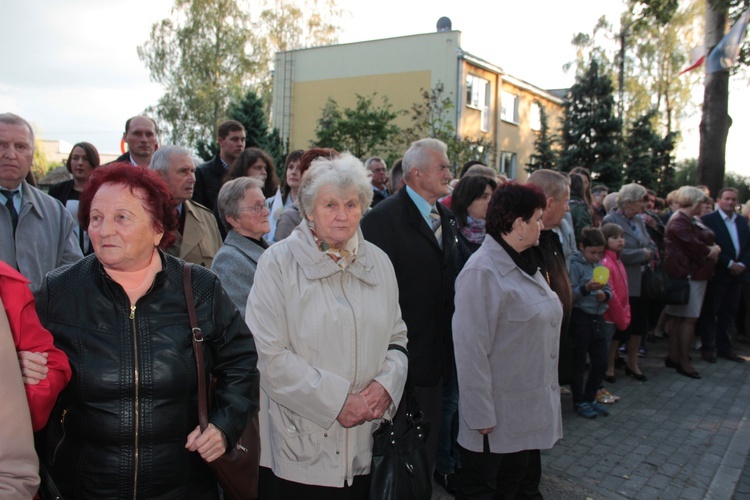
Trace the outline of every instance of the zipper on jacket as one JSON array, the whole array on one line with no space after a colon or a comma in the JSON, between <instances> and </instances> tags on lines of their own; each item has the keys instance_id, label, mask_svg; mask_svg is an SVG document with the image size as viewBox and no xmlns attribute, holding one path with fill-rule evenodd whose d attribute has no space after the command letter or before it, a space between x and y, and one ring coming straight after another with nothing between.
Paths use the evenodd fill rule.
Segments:
<instances>
[{"instance_id":1,"label":"zipper on jacket","mask_svg":"<svg viewBox=\"0 0 750 500\"><path fill-rule=\"evenodd\" d=\"M352 313L354 328L354 348L355 352L354 361L354 379L357 380L358 364L358 336L356 316L352 305L346 293L345 284L345 278L346 272L341 272L341 280L342 292ZM345 478L348 478L349 472L349 462L348 458L349 452L349 429L344 429L345 433L345 452L344 456L345 464Z\"/></svg>"},{"instance_id":2,"label":"zipper on jacket","mask_svg":"<svg viewBox=\"0 0 750 500\"><path fill-rule=\"evenodd\" d=\"M138 351L137 332L135 320L136 305L131 305L130 310L130 316L133 339L134 369L135 398L134 402L135 424L134 459L133 495L134 500L137 498L138 475L139 459L139 429L140 415L139 392L139 374Z\"/></svg>"},{"instance_id":3,"label":"zipper on jacket","mask_svg":"<svg viewBox=\"0 0 750 500\"><path fill-rule=\"evenodd\" d=\"M55 447L53 454L52 464L54 465L56 461L56 457L59 450L61 446L65 439L66 435L64 424L64 421L67 413L67 409L64 409L61 415L60 422L62 430L62 436Z\"/></svg>"}]
</instances>

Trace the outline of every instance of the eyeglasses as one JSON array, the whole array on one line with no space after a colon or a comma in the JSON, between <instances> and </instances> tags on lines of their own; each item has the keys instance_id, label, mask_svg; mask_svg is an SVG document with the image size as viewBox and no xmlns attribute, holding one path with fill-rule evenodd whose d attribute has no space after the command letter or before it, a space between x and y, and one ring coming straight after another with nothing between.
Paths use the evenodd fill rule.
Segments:
<instances>
[{"instance_id":1,"label":"eyeglasses","mask_svg":"<svg viewBox=\"0 0 750 500\"><path fill-rule=\"evenodd\" d=\"M255 213L260 213L265 209L267 208L265 204L258 204L248 207L239 208L238 212L247 211Z\"/></svg>"}]
</instances>

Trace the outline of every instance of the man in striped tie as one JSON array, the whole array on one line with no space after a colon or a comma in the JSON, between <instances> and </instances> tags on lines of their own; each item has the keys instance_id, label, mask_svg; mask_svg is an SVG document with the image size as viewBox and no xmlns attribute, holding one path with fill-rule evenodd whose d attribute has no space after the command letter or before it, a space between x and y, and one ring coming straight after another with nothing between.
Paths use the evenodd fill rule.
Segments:
<instances>
[{"instance_id":1,"label":"man in striped tie","mask_svg":"<svg viewBox=\"0 0 750 500\"><path fill-rule=\"evenodd\" d=\"M452 176L445 143L435 139L422 139L413 143L404 155L402 166L406 185L373 208L363 220L362 228L365 238L385 251L393 264L399 287L399 301L403 317L408 329L409 373L420 407L431 427L427 443L427 453L432 466L434 462L441 422L441 404L443 384L454 376L451 325L456 268L457 228L455 217L447 208L438 203L438 199L447 195ZM396 425L403 420L403 404L396 417ZM446 475L454 471L445 470L439 473Z\"/></svg>"},{"instance_id":2,"label":"man in striped tie","mask_svg":"<svg viewBox=\"0 0 750 500\"><path fill-rule=\"evenodd\" d=\"M0 259L19 271L29 280L32 292L38 290L46 273L58 267L75 262L83 257L74 229L73 218L60 202L32 186L25 181L32 165L34 149L34 134L30 124L21 117L11 113L0 113Z\"/></svg>"}]
</instances>

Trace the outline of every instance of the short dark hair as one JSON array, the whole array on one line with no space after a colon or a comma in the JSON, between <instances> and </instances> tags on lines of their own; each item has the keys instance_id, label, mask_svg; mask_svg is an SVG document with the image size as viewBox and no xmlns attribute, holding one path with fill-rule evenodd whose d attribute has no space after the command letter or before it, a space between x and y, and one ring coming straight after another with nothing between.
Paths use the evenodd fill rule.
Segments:
<instances>
[{"instance_id":1,"label":"short dark hair","mask_svg":"<svg viewBox=\"0 0 750 500\"><path fill-rule=\"evenodd\" d=\"M226 138L231 132L240 131L245 131L244 126L239 121L235 120L226 120L219 125L217 133L219 138Z\"/></svg>"},{"instance_id":2,"label":"short dark hair","mask_svg":"<svg viewBox=\"0 0 750 500\"><path fill-rule=\"evenodd\" d=\"M100 159L99 154L96 148L93 144L86 142L79 142L72 147L65 164L67 171L72 173L71 160L71 156L73 151L77 146L84 150L86 157L92 168L96 168L100 166Z\"/></svg>"},{"instance_id":3,"label":"short dark hair","mask_svg":"<svg viewBox=\"0 0 750 500\"><path fill-rule=\"evenodd\" d=\"M96 193L103 184L123 185L127 187L133 192L137 190L143 194L143 206L150 216L152 225L155 230L164 234L158 246L163 249L167 248L177 239L173 231L178 228L177 210L171 203L171 195L163 179L154 171L142 168L134 167L129 163L119 162L95 169L91 174L85 188L80 196L78 215L80 225L83 229L89 226L91 204Z\"/></svg>"},{"instance_id":4,"label":"short dark hair","mask_svg":"<svg viewBox=\"0 0 750 500\"><path fill-rule=\"evenodd\" d=\"M601 231L597 228L587 226L582 229L580 235L578 239L578 243L584 247L606 246L606 240L604 236Z\"/></svg>"},{"instance_id":5,"label":"short dark hair","mask_svg":"<svg viewBox=\"0 0 750 500\"><path fill-rule=\"evenodd\" d=\"M718 192L717 199L720 199L723 195L723 193L727 191L731 191L735 193L735 195L739 196L739 190L733 187L727 187L723 188Z\"/></svg>"},{"instance_id":6,"label":"short dark hair","mask_svg":"<svg viewBox=\"0 0 750 500\"><path fill-rule=\"evenodd\" d=\"M129 127L132 120L138 118L144 118L152 122L154 129L155 134L159 134L159 130L157 122L153 119L145 115L138 115L130 118L126 121L125 128L125 133L129 132Z\"/></svg>"},{"instance_id":7,"label":"short dark hair","mask_svg":"<svg viewBox=\"0 0 750 500\"><path fill-rule=\"evenodd\" d=\"M546 196L539 186L532 184L521 185L514 181L509 181L500 185L494 192L488 207L486 222L486 233L496 238L511 232L515 220L519 217L526 222L533 216L537 209L544 209L546 205Z\"/></svg>"},{"instance_id":8,"label":"short dark hair","mask_svg":"<svg viewBox=\"0 0 750 500\"><path fill-rule=\"evenodd\" d=\"M456 185L451 198L451 209L456 217L460 227L467 226L468 207L485 192L487 185L493 191L497 188L497 184L495 180L482 176L464 176Z\"/></svg>"}]
</instances>

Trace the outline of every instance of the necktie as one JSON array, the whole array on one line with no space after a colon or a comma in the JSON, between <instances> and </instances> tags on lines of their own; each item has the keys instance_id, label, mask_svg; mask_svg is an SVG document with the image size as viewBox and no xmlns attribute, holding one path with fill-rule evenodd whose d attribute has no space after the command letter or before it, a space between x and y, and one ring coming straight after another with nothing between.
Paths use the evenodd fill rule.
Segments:
<instances>
[{"instance_id":1,"label":"necktie","mask_svg":"<svg viewBox=\"0 0 750 500\"><path fill-rule=\"evenodd\" d=\"M432 229L435 237L440 248L442 248L443 243L442 238L442 230L441 219L436 206L433 206L431 210L430 215L432 223Z\"/></svg>"},{"instance_id":2,"label":"necktie","mask_svg":"<svg viewBox=\"0 0 750 500\"><path fill-rule=\"evenodd\" d=\"M0 189L0 193L6 197L6 201L5 205L8 209L10 213L12 225L13 233L15 237L15 233L18 223L18 219L19 215L15 208L14 199L14 195L19 192L16 190L12 191L4 189Z\"/></svg>"}]
</instances>

